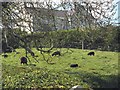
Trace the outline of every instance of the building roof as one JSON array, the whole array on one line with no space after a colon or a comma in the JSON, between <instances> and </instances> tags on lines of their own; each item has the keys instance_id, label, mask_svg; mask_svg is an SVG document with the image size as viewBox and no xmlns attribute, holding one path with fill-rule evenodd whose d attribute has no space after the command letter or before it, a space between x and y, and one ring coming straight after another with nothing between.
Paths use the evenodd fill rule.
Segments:
<instances>
[{"instance_id":1,"label":"building roof","mask_svg":"<svg viewBox=\"0 0 120 90\"><path fill-rule=\"evenodd\" d=\"M66 10L56 10L43 8L39 8L35 7L36 8L30 7L25 8L27 9L27 11L31 12L29 13L34 13L35 11L35 10L40 13L43 14L41 13L46 14L44 13L49 14L50 14L54 15L58 17L66 17L67 14L68 16L68 11Z\"/></svg>"}]
</instances>

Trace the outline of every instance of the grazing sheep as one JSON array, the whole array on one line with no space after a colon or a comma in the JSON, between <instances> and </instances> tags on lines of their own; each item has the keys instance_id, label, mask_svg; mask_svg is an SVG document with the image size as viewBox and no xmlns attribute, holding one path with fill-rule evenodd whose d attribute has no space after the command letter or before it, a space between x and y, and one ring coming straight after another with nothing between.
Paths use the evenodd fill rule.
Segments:
<instances>
[{"instance_id":1,"label":"grazing sheep","mask_svg":"<svg viewBox=\"0 0 120 90\"><path fill-rule=\"evenodd\" d=\"M60 55L59 56L61 55L60 51L57 51L53 53L52 56Z\"/></svg>"},{"instance_id":2,"label":"grazing sheep","mask_svg":"<svg viewBox=\"0 0 120 90\"><path fill-rule=\"evenodd\" d=\"M78 64L71 64L70 67L78 67Z\"/></svg>"},{"instance_id":3,"label":"grazing sheep","mask_svg":"<svg viewBox=\"0 0 120 90\"><path fill-rule=\"evenodd\" d=\"M9 55L6 54L2 55L4 58L7 58L8 56Z\"/></svg>"},{"instance_id":4,"label":"grazing sheep","mask_svg":"<svg viewBox=\"0 0 120 90\"><path fill-rule=\"evenodd\" d=\"M86 55L88 55L92 56L93 55L94 57L95 53L94 52L90 52Z\"/></svg>"},{"instance_id":5,"label":"grazing sheep","mask_svg":"<svg viewBox=\"0 0 120 90\"><path fill-rule=\"evenodd\" d=\"M21 64L27 64L27 58L25 57L21 57L20 61L21 59Z\"/></svg>"}]
</instances>

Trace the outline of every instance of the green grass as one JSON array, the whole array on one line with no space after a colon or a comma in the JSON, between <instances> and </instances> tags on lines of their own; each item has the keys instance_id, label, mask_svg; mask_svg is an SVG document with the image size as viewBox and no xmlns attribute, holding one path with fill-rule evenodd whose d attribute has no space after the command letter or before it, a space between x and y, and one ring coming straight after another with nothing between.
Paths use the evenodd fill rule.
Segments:
<instances>
[{"instance_id":1,"label":"green grass","mask_svg":"<svg viewBox=\"0 0 120 90\"><path fill-rule=\"evenodd\" d=\"M68 50L68 53L65 53L67 50L68 49L62 48L64 49L61 49L62 56L56 56L52 57L51 55L52 53L51 51L50 56L46 54L45 56L48 58L49 56L49 62L51 62L51 64L49 64L44 60L43 59L42 55L34 49L33 49L36 55L39 55L39 57L37 57L38 63L29 55L30 59L31 59L31 63L36 64L36 66L32 66L28 61L28 65L21 65L20 63L20 59L18 59L22 56L25 56L25 53L23 49L17 49L18 52L20 52L20 54L17 54L15 57L15 53L9 53L7 58L3 58L1 55L2 61L2 72L3 88L42 88L70 88L75 85L80 85L85 88L114 88L118 87L118 53L116 52L97 51L93 50L88 50L74 49L70 49L74 52L70 52L72 51ZM71 63L76 63L80 66L76 68L70 68L70 64L73 64ZM91 51L93 51L95 52L95 56L88 56L87 53ZM56 50L55 48L54 51Z\"/></svg>"}]
</instances>

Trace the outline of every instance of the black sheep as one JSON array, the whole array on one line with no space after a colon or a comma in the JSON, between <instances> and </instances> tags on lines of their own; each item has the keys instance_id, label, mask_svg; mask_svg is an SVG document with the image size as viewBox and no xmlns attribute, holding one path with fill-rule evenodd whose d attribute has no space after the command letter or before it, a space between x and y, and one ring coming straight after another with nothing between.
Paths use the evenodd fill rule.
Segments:
<instances>
[{"instance_id":1,"label":"black sheep","mask_svg":"<svg viewBox=\"0 0 120 90\"><path fill-rule=\"evenodd\" d=\"M78 64L71 64L70 67L78 67Z\"/></svg>"},{"instance_id":2,"label":"black sheep","mask_svg":"<svg viewBox=\"0 0 120 90\"><path fill-rule=\"evenodd\" d=\"M4 58L7 58L8 56L9 55L6 54L2 55Z\"/></svg>"},{"instance_id":3,"label":"black sheep","mask_svg":"<svg viewBox=\"0 0 120 90\"><path fill-rule=\"evenodd\" d=\"M94 57L95 53L93 52L89 52L88 55L92 56L93 55Z\"/></svg>"},{"instance_id":4,"label":"black sheep","mask_svg":"<svg viewBox=\"0 0 120 90\"><path fill-rule=\"evenodd\" d=\"M59 56L61 55L60 52L60 51L57 51L53 53L52 56L60 55Z\"/></svg>"},{"instance_id":5,"label":"black sheep","mask_svg":"<svg viewBox=\"0 0 120 90\"><path fill-rule=\"evenodd\" d=\"M21 59L21 64L27 64L27 58L25 57L21 57L20 61Z\"/></svg>"}]
</instances>

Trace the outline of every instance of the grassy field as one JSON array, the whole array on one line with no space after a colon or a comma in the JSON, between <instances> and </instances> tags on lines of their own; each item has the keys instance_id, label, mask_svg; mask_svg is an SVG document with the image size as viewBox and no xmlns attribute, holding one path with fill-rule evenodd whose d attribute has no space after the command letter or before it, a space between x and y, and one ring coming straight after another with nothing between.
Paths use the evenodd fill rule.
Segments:
<instances>
[{"instance_id":1,"label":"grassy field","mask_svg":"<svg viewBox=\"0 0 120 90\"><path fill-rule=\"evenodd\" d=\"M51 62L51 64L49 64L45 61L40 53L33 49L36 55L38 55L37 59L39 62L40 63L37 62L29 55L32 64L31 65L28 61L28 65L22 65L21 66L19 57L25 56L25 53L23 49L17 49L18 52L20 52L20 54L16 54L15 56L15 52L11 53L9 53L7 58L0 56L2 59L2 72L3 88L49 88L70 88L75 85L80 85L85 88L114 88L118 87L118 53L116 52L97 51L93 50L88 50L74 49L70 49L73 51L68 50L68 52L67 53L67 49L66 50L65 48L61 49L62 56L48 56L47 54L44 56L49 57L49 62ZM71 66L69 65L74 63L76 63L80 66L79 67L73 68L69 67ZM88 56L87 53L91 51L93 51L95 52L95 56ZM51 51L50 55L53 53ZM36 66L32 65L35 64ZM52 50L55 51L55 50L56 49Z\"/></svg>"}]
</instances>

